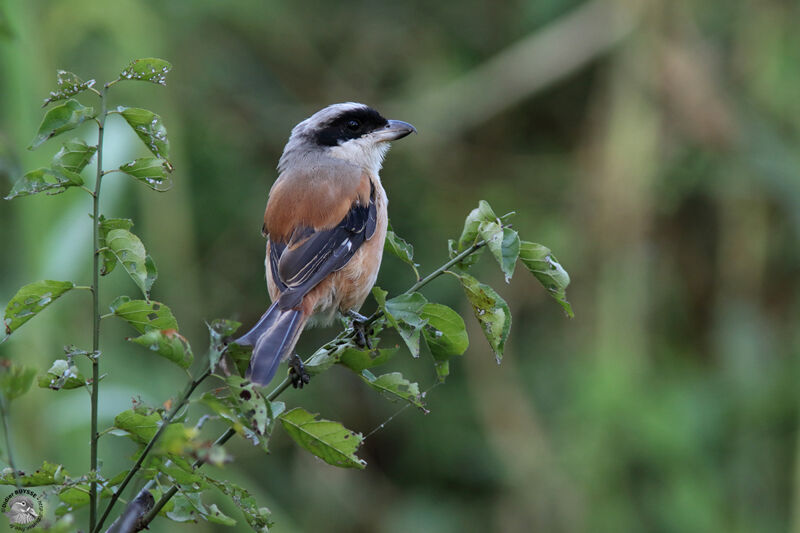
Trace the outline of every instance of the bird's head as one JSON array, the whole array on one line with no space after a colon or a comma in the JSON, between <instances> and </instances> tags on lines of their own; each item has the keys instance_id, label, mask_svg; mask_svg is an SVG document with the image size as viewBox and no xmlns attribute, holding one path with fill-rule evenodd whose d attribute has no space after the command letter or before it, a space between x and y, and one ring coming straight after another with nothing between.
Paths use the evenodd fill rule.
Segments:
<instances>
[{"instance_id":1,"label":"bird's head","mask_svg":"<svg viewBox=\"0 0 800 533\"><path fill-rule=\"evenodd\" d=\"M375 110L363 104L348 102L329 106L319 111L294 127L279 164L279 170L284 170L290 166L295 159L310 155L324 154L370 170L377 174L391 141L403 138L416 130L411 124L397 120L387 120Z\"/></svg>"}]
</instances>

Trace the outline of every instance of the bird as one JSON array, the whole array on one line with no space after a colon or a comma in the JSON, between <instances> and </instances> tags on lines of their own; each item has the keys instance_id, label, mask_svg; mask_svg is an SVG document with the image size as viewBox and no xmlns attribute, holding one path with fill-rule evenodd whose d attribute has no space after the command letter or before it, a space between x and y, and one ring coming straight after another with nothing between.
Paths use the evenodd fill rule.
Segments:
<instances>
[{"instance_id":1,"label":"bird","mask_svg":"<svg viewBox=\"0 0 800 533\"><path fill-rule=\"evenodd\" d=\"M365 319L358 311L375 283L380 266L388 222L387 208L388 200L379 175L384 158L392 142L417 132L413 125L403 121L386 119L378 111L362 103L346 102L327 106L296 125L292 130L277 167L278 177L269 191L262 232L267 238L265 265L267 285L272 304L251 329L233 342L253 348L245 378L262 387L272 380L281 361L290 358L292 385L301 387L310 379L294 349L303 328L314 325L329 325L337 315L350 316L356 325L363 325Z\"/></svg>"}]
</instances>

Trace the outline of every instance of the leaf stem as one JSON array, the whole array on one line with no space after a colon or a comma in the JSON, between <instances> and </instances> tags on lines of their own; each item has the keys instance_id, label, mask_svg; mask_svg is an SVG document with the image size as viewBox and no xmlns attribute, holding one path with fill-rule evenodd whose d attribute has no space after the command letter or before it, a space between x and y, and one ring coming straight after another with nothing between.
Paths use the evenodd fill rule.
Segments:
<instances>
[{"instance_id":1,"label":"leaf stem","mask_svg":"<svg viewBox=\"0 0 800 533\"><path fill-rule=\"evenodd\" d=\"M160 426L139 456L136 462L116 490L105 509L96 526L91 532L95 533L99 532L105 520L115 504L119 499L121 494L128 484L139 470L144 461L160 438L164 431L187 402L194 391L203 381L211 375L211 369L209 368L197 378L190 381L179 399L162 421Z\"/></svg>"},{"instance_id":2,"label":"leaf stem","mask_svg":"<svg viewBox=\"0 0 800 533\"><path fill-rule=\"evenodd\" d=\"M93 194L93 280L92 284L93 304L92 320L93 324L93 353L99 353L100 331L99 277L100 271L99 236L100 195L103 173L103 153L104 127L107 114L107 87L104 87L100 95L101 101L101 109L98 122L97 164L95 188ZM96 473L98 454L98 426L97 417L98 413L100 370L99 365L99 357L94 357L92 361L91 408L91 422L90 467L91 471ZM96 476L93 476L93 480L90 485L90 531L95 529L97 517L97 485Z\"/></svg>"},{"instance_id":3,"label":"leaf stem","mask_svg":"<svg viewBox=\"0 0 800 533\"><path fill-rule=\"evenodd\" d=\"M14 462L10 432L9 432L7 401L4 394L0 394L0 416L2 419L3 428L5 437L5 442L7 453L8 462L11 469L12 469L15 486L19 489L21 486L17 469Z\"/></svg>"}]
</instances>

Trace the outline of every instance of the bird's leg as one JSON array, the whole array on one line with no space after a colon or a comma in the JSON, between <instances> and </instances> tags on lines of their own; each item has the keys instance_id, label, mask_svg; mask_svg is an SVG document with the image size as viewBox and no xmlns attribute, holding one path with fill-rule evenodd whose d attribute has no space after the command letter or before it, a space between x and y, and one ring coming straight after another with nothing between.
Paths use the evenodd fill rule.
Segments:
<instances>
[{"instance_id":1,"label":"bird's leg","mask_svg":"<svg viewBox=\"0 0 800 533\"><path fill-rule=\"evenodd\" d=\"M310 376L306 371L303 363L299 355L295 353L289 359L289 376L293 387L302 389L304 385L310 383Z\"/></svg>"},{"instance_id":2,"label":"bird's leg","mask_svg":"<svg viewBox=\"0 0 800 533\"><path fill-rule=\"evenodd\" d=\"M364 316L352 310L347 310L346 315L352 319L352 326L354 331L356 344L361 348L366 348L371 350L372 346L366 328L367 317Z\"/></svg>"}]
</instances>

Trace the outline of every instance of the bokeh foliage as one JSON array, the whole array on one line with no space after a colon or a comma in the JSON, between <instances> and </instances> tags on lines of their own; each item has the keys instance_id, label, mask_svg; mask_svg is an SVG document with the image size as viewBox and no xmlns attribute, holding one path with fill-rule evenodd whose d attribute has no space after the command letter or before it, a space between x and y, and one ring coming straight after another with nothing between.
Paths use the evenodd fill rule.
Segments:
<instances>
[{"instance_id":1,"label":"bokeh foliage","mask_svg":"<svg viewBox=\"0 0 800 533\"><path fill-rule=\"evenodd\" d=\"M108 79L133 57L164 56L176 66L165 92L120 86L119 100L159 110L169 126L175 186L151 205L138 183L109 184L104 211L133 218L166 283L153 287L153 298L169 302L187 338L203 338L203 319L229 315L251 324L266 305L259 220L278 156L292 124L332 101L358 100L416 125L421 134L393 148L383 171L394 229L415 246L417 263L438 264L448 253L441 244L461 230L463 215L484 197L500 212L515 208L514 228L555 249L573 278L569 297L578 315L568 322L532 278L492 282L515 316L501 368L477 341L452 369L447 385L426 395L430 416L409 410L366 440L359 454L371 464L366 471L340 471L300 454L287 438L273 440L269 462L242 446L228 471L274 512L278 531L773 531L800 530L800 498L796 484L800 195L799 129L800 38L795 30L800 8L794 1L579 2L556 0L498 2L203 2L2 0L0 7L0 176L4 194L23 170L49 165L48 155L24 151L40 121L38 106L51 89L55 67ZM27 198L0 208L0 292L7 300L30 279L72 279L87 270L87 217L76 193L74 209L52 209L48 198ZM15 419L36 420L15 436L19 462L33 468L39 458L86 447L85 398L78 393L53 407L36 387L14 411ZM335 369L301 392L308 408L366 434L394 412L394 406L372 396L356 375ZM126 378L106 378L101 428L135 396L155 405L173 393L180 369L153 370L136 345L107 345ZM58 356L65 332L89 330L87 316L54 307L44 312L51 329L21 330L0 349L24 354L43 370ZM428 290L462 313L474 340L481 334L456 284L441 279ZM407 265L387 257L378 283L395 295L413 280ZM137 143L110 146L109 166L148 155ZM310 350L331 336L328 330L305 335L301 348ZM85 470L83 452L64 465L71 471ZM497 271L486 252L476 268ZM126 336L122 325L109 327L108 339ZM434 373L414 377L423 385L436 382Z\"/></svg>"}]
</instances>

